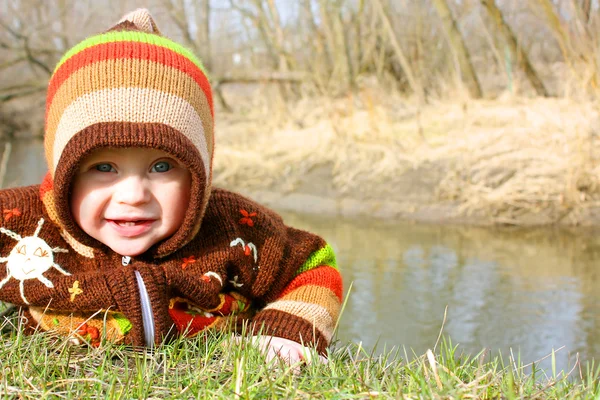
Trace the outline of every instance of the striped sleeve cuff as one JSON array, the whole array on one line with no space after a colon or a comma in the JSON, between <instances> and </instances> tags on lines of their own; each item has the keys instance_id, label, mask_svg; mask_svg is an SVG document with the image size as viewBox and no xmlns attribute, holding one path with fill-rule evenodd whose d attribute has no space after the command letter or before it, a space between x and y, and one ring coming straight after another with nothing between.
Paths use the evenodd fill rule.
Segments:
<instances>
[{"instance_id":1,"label":"striped sleeve cuff","mask_svg":"<svg viewBox=\"0 0 600 400\"><path fill-rule=\"evenodd\" d=\"M299 342L305 345L315 347L320 353L324 353L331 340L340 312L342 297L342 279L337 267L334 254L330 246L326 246L314 252L298 270L295 277L284 289L275 301L268 304L259 312L253 320L256 331L261 329L262 334L281 337Z\"/></svg>"}]
</instances>

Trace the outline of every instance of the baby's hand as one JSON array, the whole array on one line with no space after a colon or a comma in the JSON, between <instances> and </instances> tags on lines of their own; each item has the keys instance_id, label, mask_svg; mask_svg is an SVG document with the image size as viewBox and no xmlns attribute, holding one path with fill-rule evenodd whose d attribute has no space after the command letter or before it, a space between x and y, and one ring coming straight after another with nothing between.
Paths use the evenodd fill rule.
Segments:
<instances>
[{"instance_id":1,"label":"baby's hand","mask_svg":"<svg viewBox=\"0 0 600 400\"><path fill-rule=\"evenodd\" d=\"M297 365L301 363L311 364L315 355L315 350L288 339L272 336L254 336L250 338L235 337L234 339L237 344L243 343L247 341L261 350L265 356L268 363L277 357L285 362L289 366ZM323 363L327 363L328 359L319 354L317 361Z\"/></svg>"}]
</instances>

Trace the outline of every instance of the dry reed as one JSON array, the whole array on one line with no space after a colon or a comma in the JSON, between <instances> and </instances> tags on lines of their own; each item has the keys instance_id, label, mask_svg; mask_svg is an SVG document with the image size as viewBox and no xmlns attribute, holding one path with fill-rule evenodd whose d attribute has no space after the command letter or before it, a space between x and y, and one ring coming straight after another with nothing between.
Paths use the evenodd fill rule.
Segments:
<instances>
[{"instance_id":1,"label":"dry reed","mask_svg":"<svg viewBox=\"0 0 600 400\"><path fill-rule=\"evenodd\" d=\"M284 108L266 96L254 96L256 102L237 114L222 114L217 124L217 150L215 160L215 183L245 191L270 189L279 192L308 191L317 196L362 200L377 199L406 203L411 191L421 190L419 185L428 186L433 195L415 205L442 203L452 204L453 216L477 214L491 222L513 224L544 224L548 223L585 224L588 210L599 205L598 158L599 143L596 128L598 117L597 103L590 100L527 98L507 95L495 100L462 100L459 104L444 100L419 108L416 102L386 91L378 85L366 85L354 95L336 99L311 97ZM405 173L424 177L411 180L413 187L401 184ZM438 179L427 179L426 174L432 169L439 171ZM313 178L322 181L310 183Z\"/></svg>"}]
</instances>

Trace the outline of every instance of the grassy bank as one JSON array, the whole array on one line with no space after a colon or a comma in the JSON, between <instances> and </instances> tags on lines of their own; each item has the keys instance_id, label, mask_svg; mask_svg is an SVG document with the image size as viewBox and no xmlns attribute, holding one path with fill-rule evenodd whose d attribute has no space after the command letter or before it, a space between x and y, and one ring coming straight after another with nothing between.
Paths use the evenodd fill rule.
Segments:
<instances>
[{"instance_id":1,"label":"grassy bank","mask_svg":"<svg viewBox=\"0 0 600 400\"><path fill-rule=\"evenodd\" d=\"M506 360L483 353L472 356L461 355L459 348L443 342L432 352L416 358L405 351L380 349L376 356L356 344L337 344L333 346L328 363L303 367L300 373L282 365L268 367L259 352L255 348L232 346L221 336L180 340L158 348L153 352L137 352L125 347L103 344L98 348L85 348L45 333L32 336L23 335L21 329L9 326L17 321L13 319L3 325L5 332L0 339L0 358L2 362L0 373L0 395L4 398L225 398L391 398L542 398L546 399L593 398L600 393L597 368L588 369L578 365L569 372L539 371L533 366L524 366L512 359Z\"/></svg>"}]
</instances>

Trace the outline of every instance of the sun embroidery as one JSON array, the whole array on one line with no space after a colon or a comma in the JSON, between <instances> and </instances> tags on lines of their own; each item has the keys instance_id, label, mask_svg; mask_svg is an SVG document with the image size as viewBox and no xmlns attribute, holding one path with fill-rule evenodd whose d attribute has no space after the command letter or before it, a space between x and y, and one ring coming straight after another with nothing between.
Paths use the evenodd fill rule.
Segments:
<instances>
[{"instance_id":1,"label":"sun embroidery","mask_svg":"<svg viewBox=\"0 0 600 400\"><path fill-rule=\"evenodd\" d=\"M24 280L37 279L47 287L52 288L54 287L53 283L42 274L53 267L66 276L72 274L62 269L58 264L54 263L53 254L60 252L68 252L68 250L57 247L52 248L42 239L38 237L40 231L44 222L44 218L41 218L33 235L23 238L18 234L0 226L0 232L18 241L7 257L0 257L0 263L3 262L7 263L7 276L0 283L0 289L9 281L11 277L20 281L20 294L25 304L29 304L24 294Z\"/></svg>"}]
</instances>

